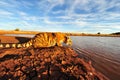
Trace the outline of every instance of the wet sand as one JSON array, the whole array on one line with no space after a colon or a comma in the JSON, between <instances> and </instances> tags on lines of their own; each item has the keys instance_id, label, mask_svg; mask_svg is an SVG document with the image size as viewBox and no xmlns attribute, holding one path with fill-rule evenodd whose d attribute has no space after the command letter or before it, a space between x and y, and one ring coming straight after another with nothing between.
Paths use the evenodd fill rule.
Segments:
<instances>
[{"instance_id":1,"label":"wet sand","mask_svg":"<svg viewBox=\"0 0 120 80\"><path fill-rule=\"evenodd\" d=\"M85 60L79 58L78 54L71 48L67 47L60 47L54 46L56 47L46 48L35 49L31 48L23 48L15 49L17 48L3 49L1 47L0 52L0 79L19 80L17 79L26 80L59 80L57 79L64 80L110 80L104 76L104 75L97 71L92 67L92 63L90 61L86 62ZM2 36L0 36L0 39L2 43L14 43L23 42L29 40L30 38L13 37L7 36L8 37Z\"/></svg>"}]
</instances>

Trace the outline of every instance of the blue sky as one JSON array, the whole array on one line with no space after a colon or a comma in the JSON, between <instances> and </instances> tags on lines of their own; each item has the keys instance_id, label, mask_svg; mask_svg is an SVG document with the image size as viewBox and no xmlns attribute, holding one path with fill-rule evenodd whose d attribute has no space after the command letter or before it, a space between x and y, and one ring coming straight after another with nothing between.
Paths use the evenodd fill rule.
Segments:
<instances>
[{"instance_id":1,"label":"blue sky","mask_svg":"<svg viewBox=\"0 0 120 80\"><path fill-rule=\"evenodd\" d=\"M120 30L120 0L0 0L0 30L13 30L17 28L21 29L19 30L46 31L50 31L70 32L80 32L95 33L99 32L104 33L108 33L119 32Z\"/></svg>"}]
</instances>

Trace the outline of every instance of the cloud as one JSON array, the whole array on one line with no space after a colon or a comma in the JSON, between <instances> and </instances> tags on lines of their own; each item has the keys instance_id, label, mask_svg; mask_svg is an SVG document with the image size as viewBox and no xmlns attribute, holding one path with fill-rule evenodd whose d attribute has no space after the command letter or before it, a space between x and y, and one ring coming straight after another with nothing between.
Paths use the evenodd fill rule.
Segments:
<instances>
[{"instance_id":1,"label":"cloud","mask_svg":"<svg viewBox=\"0 0 120 80\"><path fill-rule=\"evenodd\" d=\"M51 31L74 31L79 31L92 32L103 31L103 32L107 30L110 31L120 30L120 13L120 1L116 0L75 0L35 0L31 1L25 0L17 1L19 0L8 0L10 1L5 0L1 0L0 3L0 25L8 27L9 26L5 24L7 22L11 28L13 28L12 26L18 27L24 29L31 30L36 28L36 30ZM3 25L4 22L5 25Z\"/></svg>"},{"instance_id":2,"label":"cloud","mask_svg":"<svg viewBox=\"0 0 120 80\"><path fill-rule=\"evenodd\" d=\"M1 6L0 7L11 7L15 5L12 5L6 1L4 0L5 1L1 0L0 0L0 4Z\"/></svg>"},{"instance_id":3,"label":"cloud","mask_svg":"<svg viewBox=\"0 0 120 80\"><path fill-rule=\"evenodd\" d=\"M8 11L2 10L0 10L0 15L3 16L10 16L14 14Z\"/></svg>"},{"instance_id":4,"label":"cloud","mask_svg":"<svg viewBox=\"0 0 120 80\"><path fill-rule=\"evenodd\" d=\"M24 16L28 15L28 14L22 11L17 11L17 12L20 16Z\"/></svg>"},{"instance_id":5,"label":"cloud","mask_svg":"<svg viewBox=\"0 0 120 80\"><path fill-rule=\"evenodd\" d=\"M23 1L23 0L20 2L22 3L18 5L21 6L22 6L26 8L29 8L35 6L33 4L27 1Z\"/></svg>"},{"instance_id":6,"label":"cloud","mask_svg":"<svg viewBox=\"0 0 120 80\"><path fill-rule=\"evenodd\" d=\"M34 4L29 2L30 1L22 0L21 1L15 0L1 0L0 3L0 8L2 8L7 9L11 11L18 10L22 8L26 8L29 9L34 6Z\"/></svg>"}]
</instances>

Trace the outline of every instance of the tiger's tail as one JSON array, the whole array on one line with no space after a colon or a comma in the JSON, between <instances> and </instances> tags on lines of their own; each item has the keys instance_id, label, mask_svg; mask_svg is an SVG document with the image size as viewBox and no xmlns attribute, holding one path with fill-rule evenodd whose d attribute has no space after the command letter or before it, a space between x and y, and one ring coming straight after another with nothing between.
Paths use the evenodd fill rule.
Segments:
<instances>
[{"instance_id":1,"label":"tiger's tail","mask_svg":"<svg viewBox=\"0 0 120 80\"><path fill-rule=\"evenodd\" d=\"M0 43L0 48L26 48L32 46L32 41L31 40L25 43Z\"/></svg>"}]
</instances>

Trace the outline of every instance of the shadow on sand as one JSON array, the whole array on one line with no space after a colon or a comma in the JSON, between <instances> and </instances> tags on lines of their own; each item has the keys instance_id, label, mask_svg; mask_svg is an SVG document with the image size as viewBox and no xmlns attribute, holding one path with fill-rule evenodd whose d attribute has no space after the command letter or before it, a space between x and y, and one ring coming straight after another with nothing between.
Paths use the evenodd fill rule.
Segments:
<instances>
[{"instance_id":1,"label":"shadow on sand","mask_svg":"<svg viewBox=\"0 0 120 80\"><path fill-rule=\"evenodd\" d=\"M15 37L15 40L16 38L19 42L20 43L24 43L30 40L32 38L22 37Z\"/></svg>"}]
</instances>

